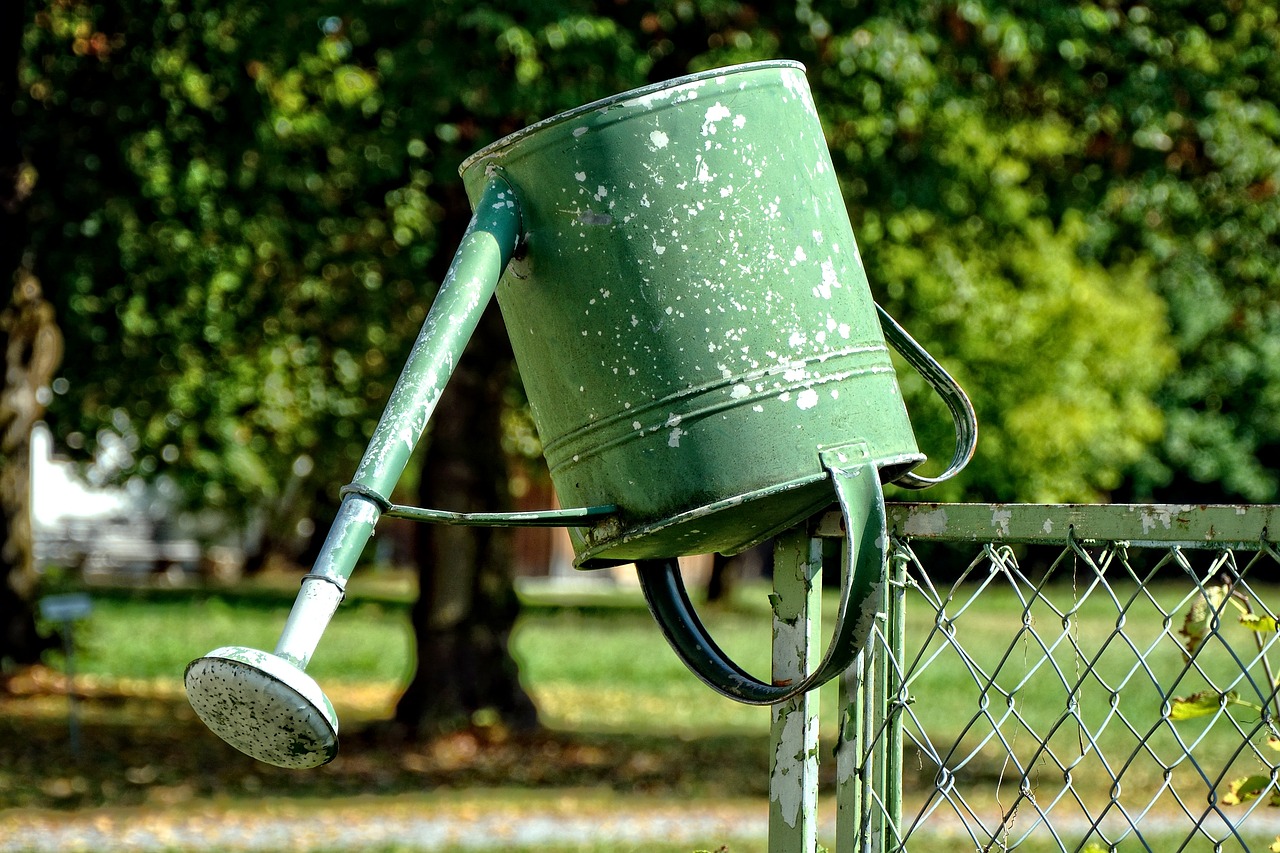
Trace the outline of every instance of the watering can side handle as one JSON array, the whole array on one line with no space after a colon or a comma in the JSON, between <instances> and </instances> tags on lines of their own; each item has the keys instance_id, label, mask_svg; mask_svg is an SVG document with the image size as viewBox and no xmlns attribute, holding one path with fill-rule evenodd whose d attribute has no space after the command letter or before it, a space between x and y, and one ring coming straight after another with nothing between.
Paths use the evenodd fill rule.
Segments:
<instances>
[{"instance_id":1,"label":"watering can side handle","mask_svg":"<svg viewBox=\"0 0 1280 853\"><path fill-rule=\"evenodd\" d=\"M850 460L847 446L838 451L823 451L822 460L836 487L847 537L843 555L841 597L835 625L823 660L809 676L796 684L775 685L762 682L742 669L720 649L700 621L685 588L676 559L637 561L637 572L647 604L673 650L694 675L718 693L748 705L777 704L821 686L848 668L866 644L880 602L879 590L885 579L888 538L885 506L875 465L869 458Z\"/></svg>"},{"instance_id":2,"label":"watering can side handle","mask_svg":"<svg viewBox=\"0 0 1280 853\"><path fill-rule=\"evenodd\" d=\"M956 436L956 445L951 462L943 472L935 477L928 477L909 472L898 478L894 484L913 489L923 489L949 479L961 471L971 459L975 451L977 438L977 416L968 396L952 376L884 309L877 302L876 307L887 342L913 367L917 370L943 400L952 414Z\"/></svg>"}]
</instances>

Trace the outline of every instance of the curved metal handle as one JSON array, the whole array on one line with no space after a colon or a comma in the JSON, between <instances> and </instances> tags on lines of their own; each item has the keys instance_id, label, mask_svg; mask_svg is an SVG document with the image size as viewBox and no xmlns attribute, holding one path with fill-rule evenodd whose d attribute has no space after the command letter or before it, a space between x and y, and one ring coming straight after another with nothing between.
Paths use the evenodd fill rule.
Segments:
<instances>
[{"instance_id":1,"label":"curved metal handle","mask_svg":"<svg viewBox=\"0 0 1280 853\"><path fill-rule=\"evenodd\" d=\"M822 451L822 461L835 486L846 532L842 571L841 597L834 630L823 659L811 675L796 684L778 685L762 682L742 669L718 647L699 619L682 581L676 558L642 561L636 563L642 589L650 610L676 654L699 679L721 695L749 705L777 704L826 683L849 667L865 645L872 630L885 577L888 540L885 507L875 465L869 458L851 459L847 449Z\"/></svg>"},{"instance_id":2,"label":"curved metal handle","mask_svg":"<svg viewBox=\"0 0 1280 853\"><path fill-rule=\"evenodd\" d=\"M894 484L913 489L923 489L949 479L965 467L973 456L977 439L977 419L971 401L957 382L894 318L877 303L876 307L887 342L913 367L918 371L943 400L952 414L956 435L956 446L951 462L943 472L935 477L927 477L909 472L898 478Z\"/></svg>"}]
</instances>

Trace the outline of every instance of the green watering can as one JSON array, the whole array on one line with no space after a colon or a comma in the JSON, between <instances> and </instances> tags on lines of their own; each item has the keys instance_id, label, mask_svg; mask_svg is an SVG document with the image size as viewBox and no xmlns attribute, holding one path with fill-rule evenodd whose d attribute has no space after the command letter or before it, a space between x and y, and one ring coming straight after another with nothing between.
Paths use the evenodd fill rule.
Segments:
<instances>
[{"instance_id":1,"label":"green watering can","mask_svg":"<svg viewBox=\"0 0 1280 853\"><path fill-rule=\"evenodd\" d=\"M677 654L701 680L725 695L750 704L776 703L816 687L847 668L868 638L885 572L887 536L881 481L919 489L957 473L972 455L977 432L972 406L958 385L873 301L802 65L773 60L704 72L608 98L540 122L475 153L460 168L475 213L314 566L305 579L274 654L234 646L218 649L188 666L185 683L193 708L214 731L243 752L283 767L317 766L335 757L338 725L331 705L304 669L343 595L344 585L380 516L442 523L568 526L580 568L635 562L649 607ZM571 509L532 513L461 514L393 505L389 498L489 298L496 293L560 502ZM847 532L840 608L826 656L807 680L783 686L762 682L742 670L716 646L696 616L677 570L678 555L739 552L805 520L838 502ZM921 461L885 340L938 390L954 416L957 440L953 461L937 479L911 473Z\"/></svg>"}]
</instances>

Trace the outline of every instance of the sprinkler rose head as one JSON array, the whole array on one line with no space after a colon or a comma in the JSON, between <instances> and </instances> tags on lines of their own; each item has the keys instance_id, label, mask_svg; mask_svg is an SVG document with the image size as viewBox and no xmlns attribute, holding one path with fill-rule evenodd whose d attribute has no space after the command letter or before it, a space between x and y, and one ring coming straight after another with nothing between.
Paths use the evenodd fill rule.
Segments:
<instances>
[{"instance_id":1,"label":"sprinkler rose head","mask_svg":"<svg viewBox=\"0 0 1280 853\"><path fill-rule=\"evenodd\" d=\"M189 701L199 718L217 735L237 749L261 761L284 768L301 769L323 765L334 759L338 750L338 721L332 706L315 681L296 665L277 655L242 647L221 647L192 662L186 669L185 684Z\"/></svg>"}]
</instances>

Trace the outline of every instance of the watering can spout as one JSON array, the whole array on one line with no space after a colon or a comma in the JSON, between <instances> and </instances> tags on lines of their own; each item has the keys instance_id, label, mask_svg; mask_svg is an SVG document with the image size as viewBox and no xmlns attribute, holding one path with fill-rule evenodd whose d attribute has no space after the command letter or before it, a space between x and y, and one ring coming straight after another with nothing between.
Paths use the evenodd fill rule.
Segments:
<instances>
[{"instance_id":1,"label":"watering can spout","mask_svg":"<svg viewBox=\"0 0 1280 853\"><path fill-rule=\"evenodd\" d=\"M520 211L511 188L498 174L489 175L482 197L351 484L343 489L340 508L312 570L305 578L273 654L236 646L218 648L188 666L185 676L186 693L199 718L232 746L260 760L283 767L314 767L332 760L337 754L338 722L331 703L305 670L323 633L343 597L348 580L381 515L392 507L389 499L457 361L475 329L516 246L520 230Z\"/></svg>"}]
</instances>

